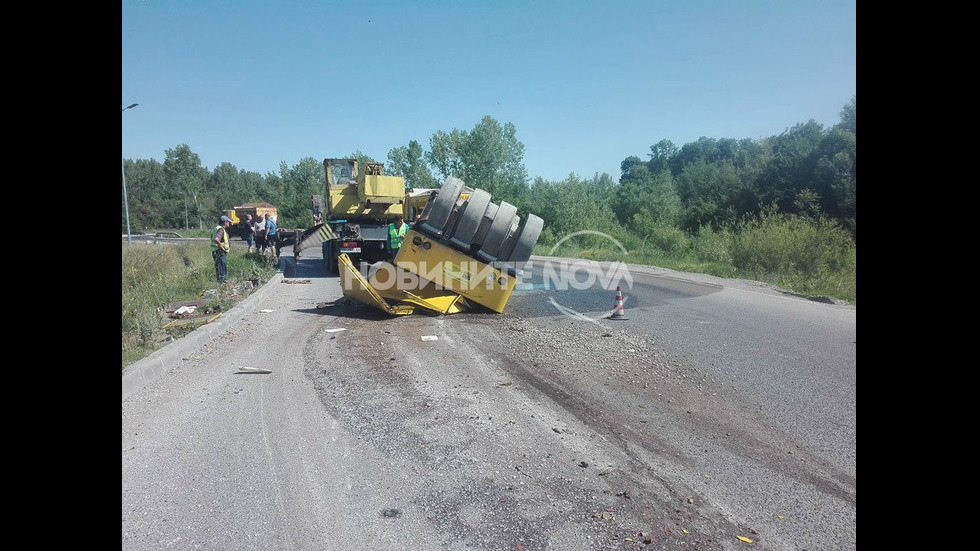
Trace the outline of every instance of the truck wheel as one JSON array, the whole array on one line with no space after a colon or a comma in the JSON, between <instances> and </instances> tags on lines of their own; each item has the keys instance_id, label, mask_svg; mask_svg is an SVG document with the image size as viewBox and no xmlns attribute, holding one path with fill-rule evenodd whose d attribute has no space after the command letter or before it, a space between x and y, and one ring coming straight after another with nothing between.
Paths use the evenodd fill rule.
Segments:
<instances>
[{"instance_id":1,"label":"truck wheel","mask_svg":"<svg viewBox=\"0 0 980 551\"><path fill-rule=\"evenodd\" d=\"M491 199L491 195L487 192L483 190L477 189L470 196L465 205L462 216L458 223L450 241L465 250L469 250L472 244L472 240L478 229L486 211Z\"/></svg>"},{"instance_id":2,"label":"truck wheel","mask_svg":"<svg viewBox=\"0 0 980 551\"><path fill-rule=\"evenodd\" d=\"M539 217L533 214L529 214L520 233L515 246L507 261L514 263L521 263L525 262L529 259L543 229L543 220Z\"/></svg>"},{"instance_id":3,"label":"truck wheel","mask_svg":"<svg viewBox=\"0 0 980 551\"><path fill-rule=\"evenodd\" d=\"M511 226L501 246L497 256L499 261L505 261L510 257L512 252L515 247L520 232L521 224L521 220L520 216L514 216Z\"/></svg>"},{"instance_id":4,"label":"truck wheel","mask_svg":"<svg viewBox=\"0 0 980 551\"><path fill-rule=\"evenodd\" d=\"M516 207L506 202L501 202L485 239L484 240L480 250L477 254L485 260L489 262L497 260L497 256L503 243L511 229L516 212Z\"/></svg>"},{"instance_id":5,"label":"truck wheel","mask_svg":"<svg viewBox=\"0 0 980 551\"><path fill-rule=\"evenodd\" d=\"M475 234L471 240L471 246L482 246L482 244L487 235L497 211L499 207L494 203L490 203L487 207L480 222L479 226Z\"/></svg>"},{"instance_id":6,"label":"truck wheel","mask_svg":"<svg viewBox=\"0 0 980 551\"><path fill-rule=\"evenodd\" d=\"M338 273L337 259L333 252L332 241L324 241L322 249L323 251L323 256L326 268L328 274L332 275Z\"/></svg>"},{"instance_id":7,"label":"truck wheel","mask_svg":"<svg viewBox=\"0 0 980 551\"><path fill-rule=\"evenodd\" d=\"M425 221L421 224L422 228L439 237L442 236L452 210L463 188L463 181L454 177L447 177L442 187L437 193L436 198L428 215Z\"/></svg>"}]
</instances>

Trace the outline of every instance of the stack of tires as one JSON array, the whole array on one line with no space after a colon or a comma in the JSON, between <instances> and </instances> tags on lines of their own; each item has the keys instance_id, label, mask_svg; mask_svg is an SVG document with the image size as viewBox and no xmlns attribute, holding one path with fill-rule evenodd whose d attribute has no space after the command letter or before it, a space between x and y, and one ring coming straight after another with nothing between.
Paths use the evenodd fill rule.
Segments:
<instances>
[{"instance_id":1,"label":"stack of tires","mask_svg":"<svg viewBox=\"0 0 980 551\"><path fill-rule=\"evenodd\" d=\"M531 213L522 220L514 206L505 202L498 204L491 202L491 194L476 188L465 201L459 198L465 184L459 178L449 177L428 206L424 218L415 229L482 262L508 265L519 267L529 259L543 228L543 219Z\"/></svg>"}]
</instances>

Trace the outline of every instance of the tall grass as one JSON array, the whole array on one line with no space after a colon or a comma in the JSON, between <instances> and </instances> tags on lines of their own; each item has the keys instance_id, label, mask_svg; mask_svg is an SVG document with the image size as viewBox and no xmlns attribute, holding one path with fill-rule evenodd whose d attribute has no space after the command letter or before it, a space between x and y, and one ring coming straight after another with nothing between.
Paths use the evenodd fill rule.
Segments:
<instances>
[{"instance_id":1,"label":"tall grass","mask_svg":"<svg viewBox=\"0 0 980 551\"><path fill-rule=\"evenodd\" d=\"M225 310L242 297L229 294L227 288L219 289L209 246L206 242L200 242L162 245L123 242L122 249L122 367L153 352L171 334L161 328L165 322L164 308L170 303L200 299L202 294L209 289L218 290L206 298L206 306L217 307ZM228 282L235 283L258 277L267 281L278 270L272 261L257 254L246 254L245 247L233 247L228 257Z\"/></svg>"},{"instance_id":2,"label":"tall grass","mask_svg":"<svg viewBox=\"0 0 980 551\"><path fill-rule=\"evenodd\" d=\"M790 291L806 294L829 296L856 304L856 246L846 230L828 219L778 214L774 208L766 208L757 216L745 218L720 230L704 227L691 237L675 227L665 224L646 227L643 237L624 231L610 234L627 249L627 254L609 240L591 235L572 238L564 242L551 254L551 248L563 238L544 232L534 254L584 258L600 261L620 261L644 265L654 265L687 272L703 273L729 278L753 279L768 282Z\"/></svg>"},{"instance_id":3,"label":"tall grass","mask_svg":"<svg viewBox=\"0 0 980 551\"><path fill-rule=\"evenodd\" d=\"M774 283L800 293L833 296L856 303L856 245L846 230L827 218L780 214L772 207L762 210L758 216L744 218L734 225L729 233L728 248L732 257L732 264L745 276Z\"/></svg>"}]
</instances>

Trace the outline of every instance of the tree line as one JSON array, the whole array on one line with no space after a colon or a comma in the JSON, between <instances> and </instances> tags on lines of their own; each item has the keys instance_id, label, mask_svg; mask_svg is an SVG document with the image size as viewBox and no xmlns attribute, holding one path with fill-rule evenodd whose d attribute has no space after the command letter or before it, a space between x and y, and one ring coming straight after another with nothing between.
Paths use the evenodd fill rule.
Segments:
<instances>
[{"instance_id":1,"label":"tree line","mask_svg":"<svg viewBox=\"0 0 980 551\"><path fill-rule=\"evenodd\" d=\"M856 96L840 110L840 122L827 128L813 120L797 124L778 135L760 139L707 138L677 146L665 138L650 147L645 159L635 154L622 159L618 181L605 172L586 179L573 173L561 181L530 179L523 162L524 148L512 123L501 124L487 115L470 130L438 131L430 137L427 150L416 140L388 151L384 173L403 176L409 188L437 187L448 176L458 177L469 185L489 191L496 201L515 203L520 212L532 212L544 218L546 230L543 240L585 228L643 237L664 228L675 228L689 235L729 227L748 216L770 211L830 220L844 228L856 239ZM278 206L281 227L308 227L311 222L310 196L324 194L324 170L321 159L306 157L291 166L282 160L278 172L260 173L242 170L227 162L208 170L186 143L167 150L163 163L151 159L123 160L133 231L168 228L207 228L223 210L248 202L263 201ZM362 163L375 160L358 150L347 156Z\"/></svg>"}]
</instances>

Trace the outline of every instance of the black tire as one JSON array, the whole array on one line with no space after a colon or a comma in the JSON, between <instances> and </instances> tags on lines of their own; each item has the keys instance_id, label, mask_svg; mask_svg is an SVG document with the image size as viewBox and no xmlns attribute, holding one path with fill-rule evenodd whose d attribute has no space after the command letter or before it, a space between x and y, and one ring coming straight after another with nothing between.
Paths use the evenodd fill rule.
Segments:
<instances>
[{"instance_id":1,"label":"black tire","mask_svg":"<svg viewBox=\"0 0 980 551\"><path fill-rule=\"evenodd\" d=\"M515 247L521 228L521 220L520 216L515 216L510 229L502 245L498 254L498 261L505 261L510 257L512 252Z\"/></svg>"},{"instance_id":2,"label":"black tire","mask_svg":"<svg viewBox=\"0 0 980 551\"><path fill-rule=\"evenodd\" d=\"M469 250L473 243L473 238L476 234L479 228L491 199L491 195L484 190L476 189L470 196L465 205L462 216L458 222L450 240L453 244L465 250Z\"/></svg>"},{"instance_id":3,"label":"black tire","mask_svg":"<svg viewBox=\"0 0 980 551\"><path fill-rule=\"evenodd\" d=\"M445 228L453 208L463 188L463 181L457 178L452 177L448 177L437 193L431 209L425 221L421 224L424 229L432 234L440 237L444 234Z\"/></svg>"},{"instance_id":4,"label":"black tire","mask_svg":"<svg viewBox=\"0 0 980 551\"><path fill-rule=\"evenodd\" d=\"M337 258L334 252L333 242L329 240L324 242L323 247L323 254L328 275L339 275Z\"/></svg>"},{"instance_id":5,"label":"black tire","mask_svg":"<svg viewBox=\"0 0 980 551\"><path fill-rule=\"evenodd\" d=\"M533 214L529 214L521 230L514 247L507 260L512 263L523 263L528 261L538 240L543 229L543 220L539 217Z\"/></svg>"},{"instance_id":6,"label":"black tire","mask_svg":"<svg viewBox=\"0 0 980 551\"><path fill-rule=\"evenodd\" d=\"M471 240L471 246L481 246L492 224L494 218L499 207L494 203L490 203L487 207L484 213L477 231Z\"/></svg>"},{"instance_id":7,"label":"black tire","mask_svg":"<svg viewBox=\"0 0 980 551\"><path fill-rule=\"evenodd\" d=\"M503 243L511 229L514 218L516 215L516 207L506 202L501 202L496 214L478 253L481 258L489 262L495 261Z\"/></svg>"}]
</instances>

